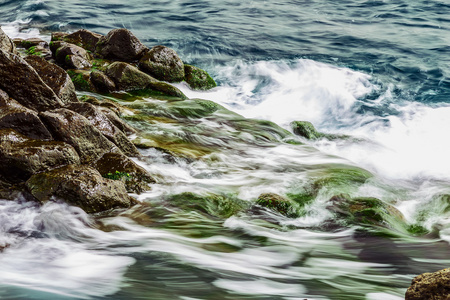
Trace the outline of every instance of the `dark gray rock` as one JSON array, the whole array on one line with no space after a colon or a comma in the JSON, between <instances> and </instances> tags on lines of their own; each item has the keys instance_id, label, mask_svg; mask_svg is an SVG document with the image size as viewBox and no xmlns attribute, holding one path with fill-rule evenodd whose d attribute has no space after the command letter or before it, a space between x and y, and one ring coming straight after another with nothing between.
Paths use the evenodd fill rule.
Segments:
<instances>
[{"instance_id":1,"label":"dark gray rock","mask_svg":"<svg viewBox=\"0 0 450 300\"><path fill-rule=\"evenodd\" d=\"M97 160L106 153L112 152L121 153L121 151L110 141L82 115L67 109L63 108L41 113L40 117L55 139L58 140L63 141L73 146L77 151L83 164L88 164Z\"/></svg>"},{"instance_id":2,"label":"dark gray rock","mask_svg":"<svg viewBox=\"0 0 450 300\"><path fill-rule=\"evenodd\" d=\"M115 91L116 89L115 83L107 76L102 72L97 70L95 70L90 73L90 80L91 82L94 86L97 91L103 93L109 93Z\"/></svg>"},{"instance_id":3,"label":"dark gray rock","mask_svg":"<svg viewBox=\"0 0 450 300\"><path fill-rule=\"evenodd\" d=\"M139 68L150 75L159 80L171 82L179 82L183 80L185 76L184 65L182 61L174 50L170 48L163 46L155 46L142 57L139 62Z\"/></svg>"},{"instance_id":4,"label":"dark gray rock","mask_svg":"<svg viewBox=\"0 0 450 300\"><path fill-rule=\"evenodd\" d=\"M96 213L116 208L127 208L137 203L134 199L128 196L126 189L122 181L103 178L98 171L91 167L84 165L70 165L34 175L26 182L27 187L31 194L42 203L49 201L53 197L61 199L70 204L80 207L88 213Z\"/></svg>"},{"instance_id":5,"label":"dark gray rock","mask_svg":"<svg viewBox=\"0 0 450 300\"><path fill-rule=\"evenodd\" d=\"M61 40L62 40L69 43L74 44L92 52L96 51L95 50L96 45L103 36L103 35L95 33L85 29L82 29L67 35L63 36L61 36Z\"/></svg>"},{"instance_id":6,"label":"dark gray rock","mask_svg":"<svg viewBox=\"0 0 450 300\"><path fill-rule=\"evenodd\" d=\"M69 43L64 43L56 50L55 57L56 61L60 64L68 68L73 69L87 69L93 67L91 62L92 58L90 54L83 48Z\"/></svg>"},{"instance_id":7,"label":"dark gray rock","mask_svg":"<svg viewBox=\"0 0 450 300\"><path fill-rule=\"evenodd\" d=\"M101 38L97 44L95 54L103 58L107 59L124 61L129 62L139 60L143 56L144 52L148 50L148 48L142 44L136 36L127 29L114 29L109 32L106 36Z\"/></svg>"}]
</instances>

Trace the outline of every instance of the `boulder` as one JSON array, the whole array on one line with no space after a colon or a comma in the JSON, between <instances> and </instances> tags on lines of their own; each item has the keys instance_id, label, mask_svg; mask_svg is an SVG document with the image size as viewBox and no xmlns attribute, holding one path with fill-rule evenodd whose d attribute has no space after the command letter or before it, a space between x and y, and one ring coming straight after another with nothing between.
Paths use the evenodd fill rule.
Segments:
<instances>
[{"instance_id":1,"label":"boulder","mask_svg":"<svg viewBox=\"0 0 450 300\"><path fill-rule=\"evenodd\" d=\"M30 56L25 59L37 72L41 78L55 93L61 100L65 104L72 102L79 102L75 92L75 87L70 77L66 71L60 67L54 64L47 61L41 57L35 56Z\"/></svg>"},{"instance_id":2,"label":"boulder","mask_svg":"<svg viewBox=\"0 0 450 300\"><path fill-rule=\"evenodd\" d=\"M103 177L119 180L124 182L128 192L139 193L150 190L149 184L156 182L149 173L130 159L122 154L106 153L103 157L96 162L93 167L98 170Z\"/></svg>"},{"instance_id":3,"label":"boulder","mask_svg":"<svg viewBox=\"0 0 450 300\"><path fill-rule=\"evenodd\" d=\"M90 74L90 80L92 84L93 84L96 90L97 91L103 93L110 93L116 90L116 87L114 82L107 76L102 72L97 70L93 70Z\"/></svg>"},{"instance_id":4,"label":"boulder","mask_svg":"<svg viewBox=\"0 0 450 300\"><path fill-rule=\"evenodd\" d=\"M312 140L318 139L324 136L322 135L324 134L319 133L315 128L312 123L305 121L295 121L290 124L294 134L304 137L307 139Z\"/></svg>"},{"instance_id":5,"label":"boulder","mask_svg":"<svg viewBox=\"0 0 450 300\"><path fill-rule=\"evenodd\" d=\"M55 139L63 141L73 146L77 151L83 164L88 164L97 160L106 153L111 152L121 153L122 152L83 116L68 109L62 108L41 113L40 116L44 123L53 135Z\"/></svg>"},{"instance_id":6,"label":"boulder","mask_svg":"<svg viewBox=\"0 0 450 300\"><path fill-rule=\"evenodd\" d=\"M185 76L184 79L189 85L192 89L197 90L208 90L217 86L216 82L215 82L207 72L201 69L194 66L188 65L184 65Z\"/></svg>"},{"instance_id":7,"label":"boulder","mask_svg":"<svg viewBox=\"0 0 450 300\"><path fill-rule=\"evenodd\" d=\"M42 79L33 67L20 57L16 55L0 50L0 89L3 89L9 96L28 108L38 111L47 110L62 107L63 103L55 93Z\"/></svg>"},{"instance_id":8,"label":"boulder","mask_svg":"<svg viewBox=\"0 0 450 300\"><path fill-rule=\"evenodd\" d=\"M96 92L95 86L94 85L91 81L90 76L91 72L88 70L79 70L69 69L71 70L67 70L67 72L71 79L76 89L76 90L92 92Z\"/></svg>"},{"instance_id":9,"label":"boulder","mask_svg":"<svg viewBox=\"0 0 450 300\"><path fill-rule=\"evenodd\" d=\"M116 113L109 108L107 107L100 106L99 108L104 115L118 128L126 135L130 135L135 133L137 132L136 130L121 119L119 117Z\"/></svg>"},{"instance_id":10,"label":"boulder","mask_svg":"<svg viewBox=\"0 0 450 300\"><path fill-rule=\"evenodd\" d=\"M20 134L12 129L0 129L0 172L1 176L11 182L18 182L25 181L31 176L40 172L70 164L76 164L80 162L78 154L73 147L63 142L49 141L43 141L31 139Z\"/></svg>"},{"instance_id":11,"label":"boulder","mask_svg":"<svg viewBox=\"0 0 450 300\"><path fill-rule=\"evenodd\" d=\"M114 125L101 111L94 104L86 103L71 103L67 108L83 116L88 119L91 124L96 127L99 131L119 148L125 154L129 156L138 156L139 153L135 146L128 139L123 132Z\"/></svg>"},{"instance_id":12,"label":"boulder","mask_svg":"<svg viewBox=\"0 0 450 300\"><path fill-rule=\"evenodd\" d=\"M127 208L136 203L135 200L128 196L124 183L120 181L103 178L98 171L91 167L84 165L70 165L34 175L25 183L31 194L40 202L44 203L50 200L54 197L57 199L61 199L70 204L80 207L88 213L96 213L115 208Z\"/></svg>"},{"instance_id":13,"label":"boulder","mask_svg":"<svg viewBox=\"0 0 450 300\"><path fill-rule=\"evenodd\" d=\"M450 291L450 268L448 268L432 273L424 273L414 278L411 285L407 290L405 296L405 300L426 300L430 299L437 300L445 300L449 299Z\"/></svg>"},{"instance_id":14,"label":"boulder","mask_svg":"<svg viewBox=\"0 0 450 300\"><path fill-rule=\"evenodd\" d=\"M103 36L103 35L91 32L91 31L84 29L82 29L67 35L63 36L61 36L61 40L62 40L69 43L74 44L94 53L95 51L96 45Z\"/></svg>"},{"instance_id":15,"label":"boulder","mask_svg":"<svg viewBox=\"0 0 450 300\"><path fill-rule=\"evenodd\" d=\"M61 41L68 35L70 34L63 32L52 32L51 35L51 41Z\"/></svg>"},{"instance_id":16,"label":"boulder","mask_svg":"<svg viewBox=\"0 0 450 300\"><path fill-rule=\"evenodd\" d=\"M15 130L19 133L33 139L46 140L51 140L52 136L45 126L41 121L36 112L21 105L16 101L8 97L4 92L0 90L0 129L5 129L9 128Z\"/></svg>"},{"instance_id":17,"label":"boulder","mask_svg":"<svg viewBox=\"0 0 450 300\"><path fill-rule=\"evenodd\" d=\"M56 55L57 50L62 47L66 45L68 45L69 44L63 41L51 41L49 45L49 47L52 53L53 53L53 57L57 56Z\"/></svg>"},{"instance_id":18,"label":"boulder","mask_svg":"<svg viewBox=\"0 0 450 300\"><path fill-rule=\"evenodd\" d=\"M14 43L4 32L0 26L0 49L5 51L6 52L11 53L18 54Z\"/></svg>"},{"instance_id":19,"label":"boulder","mask_svg":"<svg viewBox=\"0 0 450 300\"><path fill-rule=\"evenodd\" d=\"M39 45L37 46L33 46L26 50L27 57L28 56L37 56L45 58L46 60L50 60L52 57L52 53L50 49Z\"/></svg>"},{"instance_id":20,"label":"boulder","mask_svg":"<svg viewBox=\"0 0 450 300\"><path fill-rule=\"evenodd\" d=\"M143 90L147 89L151 91L155 91L164 94L185 99L186 97L179 89L167 83L159 81L147 74L141 71L135 67L129 64L122 62L115 62L107 67L106 71L106 75L114 81L117 89L119 90L130 91Z\"/></svg>"},{"instance_id":21,"label":"boulder","mask_svg":"<svg viewBox=\"0 0 450 300\"><path fill-rule=\"evenodd\" d=\"M56 61L60 64L68 68L73 69L88 69L92 67L91 59L92 59L91 55L87 51L81 47L68 43L64 43L56 50L55 57Z\"/></svg>"},{"instance_id":22,"label":"boulder","mask_svg":"<svg viewBox=\"0 0 450 300\"><path fill-rule=\"evenodd\" d=\"M157 79L170 82L179 82L183 80L185 75L184 66L182 61L174 50L170 48L161 45L159 46L155 46L142 57L139 62L139 68Z\"/></svg>"},{"instance_id":23,"label":"boulder","mask_svg":"<svg viewBox=\"0 0 450 300\"><path fill-rule=\"evenodd\" d=\"M96 46L95 54L103 58L107 59L124 61L129 62L135 61L140 59L148 48L142 44L136 36L130 31L126 29L113 29L105 36L100 39Z\"/></svg>"},{"instance_id":24,"label":"boulder","mask_svg":"<svg viewBox=\"0 0 450 300\"><path fill-rule=\"evenodd\" d=\"M28 38L30 39L20 40L20 43L18 43L19 47L21 47L27 49L28 49L34 46L40 46L44 48L48 48L48 43L45 41L39 38Z\"/></svg>"},{"instance_id":25,"label":"boulder","mask_svg":"<svg viewBox=\"0 0 450 300\"><path fill-rule=\"evenodd\" d=\"M297 216L295 208L292 202L288 199L281 196L277 194L271 193L264 193L259 196L256 202L256 204L270 209L278 212L283 215L290 217L292 217Z\"/></svg>"}]
</instances>

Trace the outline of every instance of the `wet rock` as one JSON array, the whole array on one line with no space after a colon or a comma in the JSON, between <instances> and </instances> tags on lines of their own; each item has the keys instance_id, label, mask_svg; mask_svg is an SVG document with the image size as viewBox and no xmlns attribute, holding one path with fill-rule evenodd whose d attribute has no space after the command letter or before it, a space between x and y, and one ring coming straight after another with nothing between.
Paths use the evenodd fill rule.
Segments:
<instances>
[{"instance_id":1,"label":"wet rock","mask_svg":"<svg viewBox=\"0 0 450 300\"><path fill-rule=\"evenodd\" d=\"M130 135L136 133L136 129L135 129L119 118L117 114L110 109L106 107L99 107L99 108L104 115L118 128L126 135Z\"/></svg>"},{"instance_id":2,"label":"wet rock","mask_svg":"<svg viewBox=\"0 0 450 300\"><path fill-rule=\"evenodd\" d=\"M192 66L188 65L184 65L185 76L184 80L188 83L191 88L195 90L208 90L217 86L216 83L207 72L199 68Z\"/></svg>"},{"instance_id":3,"label":"wet rock","mask_svg":"<svg viewBox=\"0 0 450 300\"><path fill-rule=\"evenodd\" d=\"M19 46L23 48L28 49L34 46L39 46L43 48L48 48L48 43L45 41L39 38L28 38L30 39L20 40L20 43L18 43Z\"/></svg>"},{"instance_id":4,"label":"wet rock","mask_svg":"<svg viewBox=\"0 0 450 300\"><path fill-rule=\"evenodd\" d=\"M76 164L80 162L78 154L73 147L63 142L34 140L26 137L11 129L0 129L0 172L1 176L11 182L19 182L27 180L31 176L40 172L70 164Z\"/></svg>"},{"instance_id":5,"label":"wet rock","mask_svg":"<svg viewBox=\"0 0 450 300\"><path fill-rule=\"evenodd\" d=\"M68 35L70 34L63 32L52 32L51 35L51 41L61 41Z\"/></svg>"},{"instance_id":6,"label":"wet rock","mask_svg":"<svg viewBox=\"0 0 450 300\"><path fill-rule=\"evenodd\" d=\"M0 26L0 49L6 52L11 53L18 54L14 43L4 32Z\"/></svg>"},{"instance_id":7,"label":"wet rock","mask_svg":"<svg viewBox=\"0 0 450 300\"><path fill-rule=\"evenodd\" d=\"M139 62L139 68L145 72L148 73L156 79L171 82L179 82L183 80L185 73L184 69L184 65L182 61L174 50L164 46L155 46L143 56Z\"/></svg>"},{"instance_id":8,"label":"wet rock","mask_svg":"<svg viewBox=\"0 0 450 300\"><path fill-rule=\"evenodd\" d=\"M448 268L432 273L424 273L414 278L411 285L406 292L405 300L426 300L430 299L437 300L445 300L449 299L450 291L450 268Z\"/></svg>"},{"instance_id":9,"label":"wet rock","mask_svg":"<svg viewBox=\"0 0 450 300\"><path fill-rule=\"evenodd\" d=\"M69 44L63 41L51 41L49 45L49 48L53 54L53 57L57 56L56 55L57 50L62 47L66 45L68 45Z\"/></svg>"},{"instance_id":10,"label":"wet rock","mask_svg":"<svg viewBox=\"0 0 450 300\"><path fill-rule=\"evenodd\" d=\"M16 55L0 50L0 88L4 90L9 96L28 108L38 111L40 111L62 107L63 103L51 88L43 81L34 68L23 59Z\"/></svg>"},{"instance_id":11,"label":"wet rock","mask_svg":"<svg viewBox=\"0 0 450 300\"><path fill-rule=\"evenodd\" d=\"M61 100L65 104L72 102L78 102L78 100L75 91L75 87L70 77L66 71L60 67L56 65L51 63L40 57L36 56L30 56L25 59L37 72L41 78L56 94Z\"/></svg>"},{"instance_id":12,"label":"wet rock","mask_svg":"<svg viewBox=\"0 0 450 300\"><path fill-rule=\"evenodd\" d=\"M26 54L29 56L37 56L42 57L47 60L50 60L52 56L52 52L49 49L39 45L37 46L33 46L26 50Z\"/></svg>"},{"instance_id":13,"label":"wet rock","mask_svg":"<svg viewBox=\"0 0 450 300\"><path fill-rule=\"evenodd\" d=\"M100 57L113 60L118 60L128 62L139 60L148 48L142 44L136 36L127 29L115 29L110 31L107 35L101 38L97 44L95 52Z\"/></svg>"},{"instance_id":14,"label":"wet rock","mask_svg":"<svg viewBox=\"0 0 450 300\"><path fill-rule=\"evenodd\" d=\"M283 215L290 217L297 216L296 210L292 202L288 199L277 194L271 193L264 193L259 196L256 202L259 206L265 207L278 212Z\"/></svg>"},{"instance_id":15,"label":"wet rock","mask_svg":"<svg viewBox=\"0 0 450 300\"><path fill-rule=\"evenodd\" d=\"M96 45L103 36L103 35L95 33L85 29L82 29L67 35L61 36L60 39L64 41L81 47L89 51L94 52L95 52Z\"/></svg>"},{"instance_id":16,"label":"wet rock","mask_svg":"<svg viewBox=\"0 0 450 300\"><path fill-rule=\"evenodd\" d=\"M97 70L95 70L90 73L90 80L91 82L94 86L97 91L103 93L109 93L115 91L116 89L115 83L107 76L102 72Z\"/></svg>"},{"instance_id":17,"label":"wet rock","mask_svg":"<svg viewBox=\"0 0 450 300\"><path fill-rule=\"evenodd\" d=\"M92 92L96 92L95 86L94 85L91 81L90 76L91 72L87 70L74 70L72 69L67 71L67 72L71 79L76 89L76 90Z\"/></svg>"},{"instance_id":18,"label":"wet rock","mask_svg":"<svg viewBox=\"0 0 450 300\"><path fill-rule=\"evenodd\" d=\"M295 121L291 123L291 127L294 133L295 134L307 138L305 139L314 140L323 137L323 134L319 133L315 128L312 123L305 121Z\"/></svg>"},{"instance_id":19,"label":"wet rock","mask_svg":"<svg viewBox=\"0 0 450 300\"><path fill-rule=\"evenodd\" d=\"M119 153L122 152L83 116L68 109L62 108L41 113L40 116L44 123L50 131L56 140L61 140L73 146L77 151L83 164L88 164L97 160L106 153L112 152Z\"/></svg>"},{"instance_id":20,"label":"wet rock","mask_svg":"<svg viewBox=\"0 0 450 300\"><path fill-rule=\"evenodd\" d=\"M112 153L107 153L93 165L100 173L104 177L123 181L128 192L136 193L140 193L144 191L150 190L149 184L155 183L154 178L144 169L124 155Z\"/></svg>"},{"instance_id":21,"label":"wet rock","mask_svg":"<svg viewBox=\"0 0 450 300\"><path fill-rule=\"evenodd\" d=\"M88 213L96 213L115 208L127 208L136 203L135 200L128 196L124 183L120 181L103 178L98 171L91 167L84 165L70 165L34 175L26 182L27 187L32 195L42 203L49 201L53 197L61 199L70 204L80 207Z\"/></svg>"},{"instance_id":22,"label":"wet rock","mask_svg":"<svg viewBox=\"0 0 450 300\"><path fill-rule=\"evenodd\" d=\"M21 134L33 139L47 140L51 140L52 136L45 126L39 118L36 112L21 105L16 101L8 97L4 92L0 90L0 129L5 129L9 128L15 130Z\"/></svg>"},{"instance_id":23,"label":"wet rock","mask_svg":"<svg viewBox=\"0 0 450 300\"><path fill-rule=\"evenodd\" d=\"M88 103L71 103L67 108L78 113L88 119L91 124L96 127L99 131L119 148L125 154L129 156L138 156L139 153L135 146L128 139L123 132L114 125L97 107L92 104Z\"/></svg>"},{"instance_id":24,"label":"wet rock","mask_svg":"<svg viewBox=\"0 0 450 300\"><path fill-rule=\"evenodd\" d=\"M118 90L131 91L144 90L148 90L149 92L154 91L167 95L181 98L185 99L186 97L179 89L167 83L159 81L147 74L141 71L135 67L129 64L121 62L115 62L108 66L105 72L107 76L113 80Z\"/></svg>"},{"instance_id":25,"label":"wet rock","mask_svg":"<svg viewBox=\"0 0 450 300\"><path fill-rule=\"evenodd\" d=\"M56 50L55 57L56 61L60 64L68 68L73 69L88 69L92 67L91 59L92 59L91 55L84 49L78 46L68 43L64 43Z\"/></svg>"}]
</instances>

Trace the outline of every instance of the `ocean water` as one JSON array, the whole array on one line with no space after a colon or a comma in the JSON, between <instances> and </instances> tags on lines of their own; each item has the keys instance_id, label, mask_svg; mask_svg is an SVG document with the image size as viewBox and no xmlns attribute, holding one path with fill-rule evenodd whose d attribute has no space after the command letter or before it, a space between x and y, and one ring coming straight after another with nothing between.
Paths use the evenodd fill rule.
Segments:
<instances>
[{"instance_id":1,"label":"ocean water","mask_svg":"<svg viewBox=\"0 0 450 300\"><path fill-rule=\"evenodd\" d=\"M112 28L127 27L149 47L161 44L174 48L184 61L207 70L218 83L218 87L208 92L194 92L182 83L177 85L188 97L212 100L246 117L269 120L289 130L289 122L296 120L310 121L321 132L349 135L351 139L305 141L302 147L285 144L270 148L258 146L212 120L203 120L203 128L230 138L220 140L206 133L197 133L196 137L215 145L228 145L229 149L220 153L220 161L168 161L156 150L143 150L144 160L137 162L165 180L153 186L152 191L138 196L144 205L110 217L89 216L79 209L58 203L50 203L40 207L22 200L0 202L0 245L11 245L0 253L0 299L7 299L388 299L401 299L415 274L449 267L450 220L446 202L441 202L439 195L450 194L450 141L446 133L450 125L450 2L437 0L271 1L115 1L10 0L0 2L0 26L11 37L39 37L49 40L51 31L73 31L82 28L105 34ZM195 211L180 211L164 206L166 196L187 191L196 191L232 193L249 202L263 192L285 193L309 179L307 169L329 164L347 164L370 170L375 179L350 193L356 196L373 196L393 205L403 213L408 223L423 226L433 233L425 237L381 237L363 234L357 227L338 231L318 229L330 216L324 206L332 194L319 194L305 217L290 219L264 211L262 218L256 215L240 215L221 220L207 217ZM157 128L182 134L185 128Z\"/></svg>"}]
</instances>

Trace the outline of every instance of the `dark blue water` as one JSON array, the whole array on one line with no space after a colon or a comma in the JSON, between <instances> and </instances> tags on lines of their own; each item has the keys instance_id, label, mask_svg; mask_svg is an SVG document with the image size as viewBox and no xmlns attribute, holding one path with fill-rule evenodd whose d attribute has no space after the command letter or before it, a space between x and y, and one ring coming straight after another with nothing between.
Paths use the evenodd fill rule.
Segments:
<instances>
[{"instance_id":1,"label":"dark blue water","mask_svg":"<svg viewBox=\"0 0 450 300\"><path fill-rule=\"evenodd\" d=\"M208 93L196 93L181 85L188 96L214 100L246 116L272 120L285 127L293 120L308 120L325 132L349 134L361 138L357 140L309 142L318 150L344 158L373 172L387 187L374 184L360 192L394 203L409 221L440 232L427 239L367 237L351 230L344 232L315 232L306 225L311 219L290 223L296 230L276 229L260 220L249 218L231 218L224 222L208 219L190 212L178 214L151 206L138 209L139 226L125 217L94 219L73 208L54 204L41 208L22 203L0 202L0 242L15 245L14 251L0 253L0 298L11 299L283 299L355 299L380 300L401 299L412 277L421 272L437 270L449 265L450 217L446 211L433 203L433 195L450 193L450 168L447 133L450 122L450 2L437 0L347 1L235 1L147 1L141 0L113 1L0 0L0 24L10 36L28 37L37 35L47 39L52 31L73 31L82 28L105 34L113 28L124 27L129 29L149 47L160 44L174 48L185 62L204 68L217 80L219 87ZM294 176L295 164L306 158L287 149L277 152L255 150L255 156L242 162L230 155L229 173L246 174L222 185L248 180L249 173L260 171L269 184L280 185L282 176ZM203 169L198 165L165 166L178 181L202 186L197 177L183 174ZM419 210L428 211L429 217L424 219ZM280 165L276 172L268 173L274 165ZM70 238L60 238L60 229ZM285 175L279 173L279 169L287 170Z\"/></svg>"}]
</instances>

